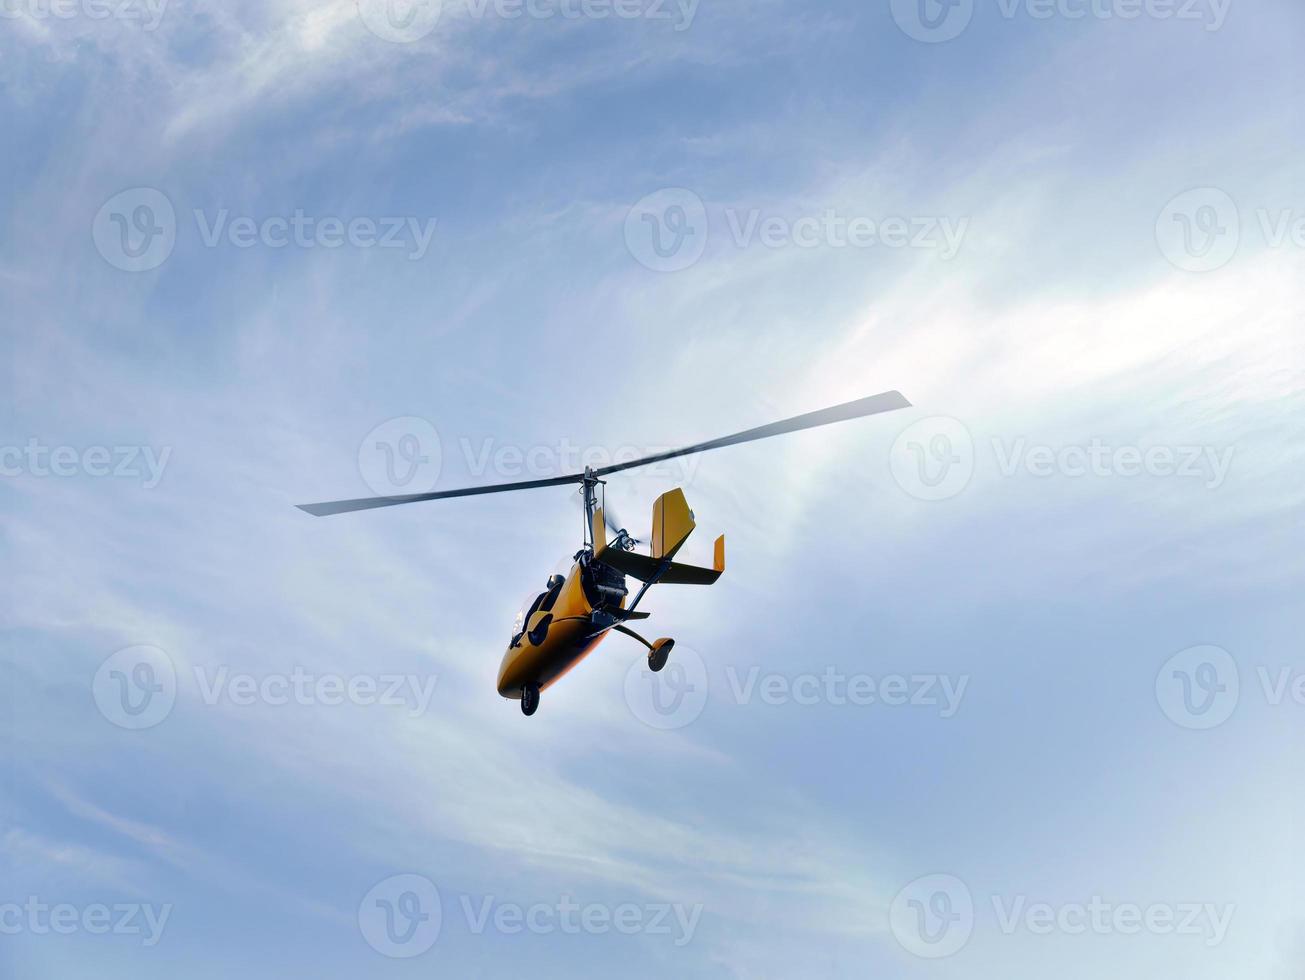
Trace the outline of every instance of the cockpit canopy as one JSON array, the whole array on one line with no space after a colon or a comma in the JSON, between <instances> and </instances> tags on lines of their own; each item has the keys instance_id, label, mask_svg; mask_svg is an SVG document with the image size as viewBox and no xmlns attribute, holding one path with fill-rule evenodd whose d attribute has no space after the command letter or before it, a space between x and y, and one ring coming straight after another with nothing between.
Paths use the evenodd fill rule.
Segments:
<instances>
[{"instance_id":1,"label":"cockpit canopy","mask_svg":"<svg viewBox=\"0 0 1305 980\"><path fill-rule=\"evenodd\" d=\"M512 632L514 646L524 632L531 617L538 611L546 612L552 609L566 579L565 574L555 574L549 578L545 591L538 593L532 592L526 596L514 620Z\"/></svg>"}]
</instances>

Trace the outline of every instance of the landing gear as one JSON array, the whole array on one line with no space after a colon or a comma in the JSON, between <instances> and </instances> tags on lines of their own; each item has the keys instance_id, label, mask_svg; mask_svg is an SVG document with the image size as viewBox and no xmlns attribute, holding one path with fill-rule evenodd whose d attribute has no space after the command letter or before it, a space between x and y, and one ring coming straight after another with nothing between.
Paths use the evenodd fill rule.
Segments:
<instances>
[{"instance_id":1,"label":"landing gear","mask_svg":"<svg viewBox=\"0 0 1305 980\"><path fill-rule=\"evenodd\" d=\"M650 670L655 673L660 672L666 665L675 641L671 639L665 639L659 641L651 647L647 657Z\"/></svg>"},{"instance_id":2,"label":"landing gear","mask_svg":"<svg viewBox=\"0 0 1305 980\"><path fill-rule=\"evenodd\" d=\"M638 641L648 649L647 662L650 669L654 673L662 671L675 644L675 640L668 638L662 638L651 644L637 633L625 626L618 623L613 629Z\"/></svg>"},{"instance_id":3,"label":"landing gear","mask_svg":"<svg viewBox=\"0 0 1305 980\"><path fill-rule=\"evenodd\" d=\"M538 708L540 700L540 692L538 687L534 685L528 685L523 689L521 701L521 708L524 715L529 716L533 716Z\"/></svg>"}]
</instances>

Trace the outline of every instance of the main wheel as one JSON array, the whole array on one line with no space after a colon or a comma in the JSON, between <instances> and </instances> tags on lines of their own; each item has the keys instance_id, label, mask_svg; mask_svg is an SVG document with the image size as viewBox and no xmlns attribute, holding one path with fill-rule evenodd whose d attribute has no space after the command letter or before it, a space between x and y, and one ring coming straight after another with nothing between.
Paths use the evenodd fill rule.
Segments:
<instances>
[{"instance_id":1,"label":"main wheel","mask_svg":"<svg viewBox=\"0 0 1305 980\"><path fill-rule=\"evenodd\" d=\"M522 691L521 707L523 714L527 716L532 716L536 711L539 705L540 699L540 692L538 687L534 685L527 685Z\"/></svg>"},{"instance_id":2,"label":"main wheel","mask_svg":"<svg viewBox=\"0 0 1305 980\"><path fill-rule=\"evenodd\" d=\"M648 665L652 672L660 672L666 666L670 654L674 646L674 640L667 639L659 642L654 649L648 653Z\"/></svg>"}]
</instances>

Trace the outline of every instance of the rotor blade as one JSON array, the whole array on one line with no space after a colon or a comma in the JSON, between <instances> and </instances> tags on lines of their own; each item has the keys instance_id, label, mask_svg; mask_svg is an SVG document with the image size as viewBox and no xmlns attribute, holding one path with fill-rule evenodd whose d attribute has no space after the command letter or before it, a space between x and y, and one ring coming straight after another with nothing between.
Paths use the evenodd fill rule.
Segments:
<instances>
[{"instance_id":1,"label":"rotor blade","mask_svg":"<svg viewBox=\"0 0 1305 980\"><path fill-rule=\"evenodd\" d=\"M752 429L732 435L597 470L594 474L599 477L691 454L909 407L911 403L896 390L883 393ZM581 483L585 482L585 473L529 481L473 487L417 494L366 498L302 505L297 505L301 510L318 517L419 502Z\"/></svg>"},{"instance_id":2,"label":"rotor blade","mask_svg":"<svg viewBox=\"0 0 1305 980\"><path fill-rule=\"evenodd\" d=\"M762 426L732 435L597 470L597 476L602 476L683 456L839 422L910 407L911 403L898 391L890 391L865 398Z\"/></svg>"},{"instance_id":3,"label":"rotor blade","mask_svg":"<svg viewBox=\"0 0 1305 980\"><path fill-rule=\"evenodd\" d=\"M569 475L559 477L512 483L463 488L452 490L407 495L366 498L301 505L296 505L299 509L318 517L426 501L498 493L579 483L583 481L583 475Z\"/></svg>"}]
</instances>

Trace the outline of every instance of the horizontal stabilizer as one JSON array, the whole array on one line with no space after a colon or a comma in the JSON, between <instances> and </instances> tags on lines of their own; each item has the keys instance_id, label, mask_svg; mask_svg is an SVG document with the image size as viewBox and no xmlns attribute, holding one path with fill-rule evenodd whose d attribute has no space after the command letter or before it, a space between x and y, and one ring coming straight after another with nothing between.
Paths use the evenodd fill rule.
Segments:
<instances>
[{"instance_id":1,"label":"horizontal stabilizer","mask_svg":"<svg viewBox=\"0 0 1305 980\"><path fill-rule=\"evenodd\" d=\"M659 561L635 552L609 548L601 556L600 562L642 582L653 581L661 565Z\"/></svg>"},{"instance_id":2,"label":"horizontal stabilizer","mask_svg":"<svg viewBox=\"0 0 1305 980\"><path fill-rule=\"evenodd\" d=\"M658 581L665 584L712 585L719 579L724 570L724 538L722 534L715 543L713 568L709 569L672 562L666 572Z\"/></svg>"},{"instance_id":3,"label":"horizontal stabilizer","mask_svg":"<svg viewBox=\"0 0 1305 980\"><path fill-rule=\"evenodd\" d=\"M719 579L721 572L706 568L672 563L665 574L658 580L659 584L712 585Z\"/></svg>"},{"instance_id":4,"label":"horizontal stabilizer","mask_svg":"<svg viewBox=\"0 0 1305 980\"><path fill-rule=\"evenodd\" d=\"M724 538L722 534L715 543L714 567L710 569L656 559L633 552L609 549L602 556L601 562L644 583L711 585L719 579L724 570Z\"/></svg>"}]
</instances>

